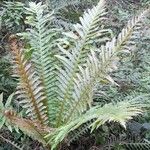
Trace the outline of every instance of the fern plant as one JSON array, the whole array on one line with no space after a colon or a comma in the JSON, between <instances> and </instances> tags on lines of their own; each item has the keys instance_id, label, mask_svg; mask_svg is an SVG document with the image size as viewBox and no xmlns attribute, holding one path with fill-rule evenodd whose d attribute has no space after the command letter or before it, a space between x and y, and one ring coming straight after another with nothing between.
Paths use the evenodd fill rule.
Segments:
<instances>
[{"instance_id":1,"label":"fern plant","mask_svg":"<svg viewBox=\"0 0 150 150\"><path fill-rule=\"evenodd\" d=\"M10 122L20 128L24 133L41 142L50 149L55 149L67 136L69 134L88 122L89 122L88 126L92 131L107 122L119 122L124 128L127 121L128 120L137 115L143 113L143 108L149 106L142 100L137 98L129 100L119 101L112 101L103 105L100 104L96 106L93 105L94 94L98 84L100 84L102 80L107 80L114 84L116 84L109 74L113 71L117 69L117 63L119 60L119 54L128 51L130 46L134 44L134 40L138 38L137 34L143 20L147 13L147 11L145 11L138 16L132 19L117 37L110 39L109 30L104 27L103 23L106 19L105 2L104 0L100 0L98 4L91 9L87 10L80 19L80 23L74 25L74 30L66 33L59 29L57 29L52 26L53 18L53 13L45 13L45 6L40 3L29 3L30 8L26 8L27 12L27 22L31 27L25 34L29 42L32 53L30 60L25 57L25 50L19 44L16 38L10 41L10 46L13 58L14 71L14 75L18 77L18 86L16 90L16 96L19 102L26 111L27 118L23 118L17 114L14 110L6 110L2 113L8 120Z\"/></svg>"},{"instance_id":2,"label":"fern plant","mask_svg":"<svg viewBox=\"0 0 150 150\"><path fill-rule=\"evenodd\" d=\"M0 14L1 20L1 26L11 32L22 31L24 28L24 21L23 23L24 15L24 10L25 4L21 2L14 2L8 1L4 1L2 4L3 7L1 15Z\"/></svg>"}]
</instances>

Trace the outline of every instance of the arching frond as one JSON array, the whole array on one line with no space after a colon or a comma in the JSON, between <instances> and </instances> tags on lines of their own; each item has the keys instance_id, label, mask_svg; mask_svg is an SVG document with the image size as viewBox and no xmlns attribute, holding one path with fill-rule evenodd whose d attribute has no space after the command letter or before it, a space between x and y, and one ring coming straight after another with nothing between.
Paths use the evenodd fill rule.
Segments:
<instances>
[{"instance_id":1,"label":"arching frond","mask_svg":"<svg viewBox=\"0 0 150 150\"><path fill-rule=\"evenodd\" d=\"M46 140L43 138L45 134L46 135L49 131L50 133L53 129L50 128L46 126L42 125L37 121L30 120L21 118L22 117L17 116L15 112L11 110L8 110L4 112L4 115L7 119L9 121L14 125L16 126L24 132L24 134L26 134L34 139L35 139L44 144L45 146L46 144Z\"/></svg>"},{"instance_id":2,"label":"arching frond","mask_svg":"<svg viewBox=\"0 0 150 150\"><path fill-rule=\"evenodd\" d=\"M142 108L146 106L136 99L134 99L129 101L123 101L119 102L112 104L114 103L105 104L102 108L101 106L97 106L92 108L83 115L82 115L73 121L57 129L52 133L51 133L45 137L49 139L49 143L52 144L52 149L54 149L57 145L58 143L62 142L62 141L69 133L70 132L76 129L82 125L84 123L93 119L97 119L90 125L92 130L99 127L107 122L112 122L110 121L118 122L123 126L125 127L126 121L130 119L132 119L132 117L142 113Z\"/></svg>"}]
</instances>

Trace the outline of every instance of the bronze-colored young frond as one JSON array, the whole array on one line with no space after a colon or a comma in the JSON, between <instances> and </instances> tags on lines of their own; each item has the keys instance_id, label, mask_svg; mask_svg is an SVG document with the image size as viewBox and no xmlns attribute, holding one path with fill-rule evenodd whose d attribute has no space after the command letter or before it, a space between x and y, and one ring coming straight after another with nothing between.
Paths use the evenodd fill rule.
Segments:
<instances>
[{"instance_id":1,"label":"bronze-colored young frond","mask_svg":"<svg viewBox=\"0 0 150 150\"><path fill-rule=\"evenodd\" d=\"M22 47L21 48L17 40L18 39L12 39L14 40L11 40L10 46L13 56L14 70L15 74L19 79L19 81L16 94L19 101L22 105L26 110L27 115L32 119L36 119L37 120L42 124L47 124L48 119L47 116L46 107L48 106L44 106L45 97L43 92L43 88L41 85L41 83L38 76L36 76L36 75L32 68L31 63L28 62L25 58Z\"/></svg>"},{"instance_id":2,"label":"bronze-colored young frond","mask_svg":"<svg viewBox=\"0 0 150 150\"><path fill-rule=\"evenodd\" d=\"M30 120L28 119L24 119L18 116L17 116L16 112L15 112L11 110L5 110L7 111L3 112L5 117L7 118L7 120L20 129L26 134L31 137L37 140L45 145L46 145L46 140L44 139L44 135L45 135L49 132L53 131L54 130L48 127L43 125L37 121Z\"/></svg>"}]
</instances>

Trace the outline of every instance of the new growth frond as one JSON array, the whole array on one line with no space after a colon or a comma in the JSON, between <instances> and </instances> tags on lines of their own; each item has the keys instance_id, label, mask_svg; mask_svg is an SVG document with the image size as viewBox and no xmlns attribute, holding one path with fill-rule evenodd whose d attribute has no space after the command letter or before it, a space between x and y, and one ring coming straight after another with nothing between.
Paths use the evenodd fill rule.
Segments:
<instances>
[{"instance_id":1,"label":"new growth frond","mask_svg":"<svg viewBox=\"0 0 150 150\"><path fill-rule=\"evenodd\" d=\"M41 85L41 83L38 76L37 77L31 65L25 58L22 47L19 46L17 42L17 39L12 39L14 40L11 40L10 46L13 55L14 71L17 77L19 77L19 81L16 94L18 98L18 100L26 110L26 114L31 118L37 120L42 124L47 124L48 120L46 108L48 106L44 106L44 102L46 98L43 92L43 88Z\"/></svg>"},{"instance_id":2,"label":"new growth frond","mask_svg":"<svg viewBox=\"0 0 150 150\"><path fill-rule=\"evenodd\" d=\"M47 142L46 141L43 137L54 129L52 129L46 126L41 124L37 119L37 121L35 120L24 119L18 116L17 115L15 111L10 110L6 110L4 113L4 115L7 119L7 120L20 129L26 134L34 139L35 139L44 144L45 146Z\"/></svg>"}]
</instances>

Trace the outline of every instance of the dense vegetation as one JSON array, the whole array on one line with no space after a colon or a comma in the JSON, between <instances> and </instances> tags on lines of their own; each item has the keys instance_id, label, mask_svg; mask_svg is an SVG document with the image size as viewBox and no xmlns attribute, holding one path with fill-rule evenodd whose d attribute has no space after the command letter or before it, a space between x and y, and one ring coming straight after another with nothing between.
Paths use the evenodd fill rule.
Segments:
<instances>
[{"instance_id":1,"label":"dense vegetation","mask_svg":"<svg viewBox=\"0 0 150 150\"><path fill-rule=\"evenodd\" d=\"M89 0L63 0L27 1L2 1L0 11L0 38L1 42L0 49L0 127L0 149L38 149L43 150L47 149L94 150L111 150L115 149L122 150L129 149L134 150L150 150L150 102L149 98L150 82L150 54L149 50L150 46L150 19L149 0L141 0L137 1L131 0L124 1L120 0L97 0L93 1Z\"/></svg>"}]
</instances>

